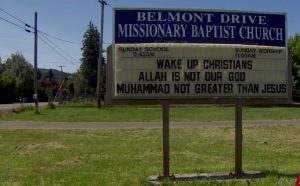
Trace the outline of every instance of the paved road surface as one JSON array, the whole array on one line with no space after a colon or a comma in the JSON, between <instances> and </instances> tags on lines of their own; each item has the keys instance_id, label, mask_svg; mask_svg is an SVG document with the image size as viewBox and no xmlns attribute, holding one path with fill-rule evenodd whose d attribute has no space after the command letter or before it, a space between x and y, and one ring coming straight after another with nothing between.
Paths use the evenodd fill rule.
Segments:
<instances>
[{"instance_id":1,"label":"paved road surface","mask_svg":"<svg viewBox=\"0 0 300 186\"><path fill-rule=\"evenodd\" d=\"M161 128L162 124L159 122L69 122L46 122L40 121L42 122L22 121L0 121L0 129L125 129L148 128ZM207 127L211 126L226 127L234 127L234 121L219 121L217 122L171 122L170 125L171 128L186 127ZM300 125L300 120L267 120L263 121L262 119L258 121L244 121L243 124L245 126L251 126L260 125L258 126L267 125Z\"/></svg>"},{"instance_id":2,"label":"paved road surface","mask_svg":"<svg viewBox=\"0 0 300 186\"><path fill-rule=\"evenodd\" d=\"M0 110L9 110L11 109L20 107L22 105L19 103L16 103L12 104L0 104ZM39 106L46 106L48 103L49 102L39 102ZM30 105L34 106L34 103L21 103L24 105Z\"/></svg>"}]
</instances>

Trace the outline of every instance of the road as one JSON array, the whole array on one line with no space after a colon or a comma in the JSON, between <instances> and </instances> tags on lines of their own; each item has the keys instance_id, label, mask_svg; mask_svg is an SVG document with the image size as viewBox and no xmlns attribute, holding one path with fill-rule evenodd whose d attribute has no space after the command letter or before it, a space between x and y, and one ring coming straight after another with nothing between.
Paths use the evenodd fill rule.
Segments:
<instances>
[{"instance_id":1,"label":"road","mask_svg":"<svg viewBox=\"0 0 300 186\"><path fill-rule=\"evenodd\" d=\"M13 103L15 104L0 104L0 110L11 110L11 109L20 107L22 105L26 105L24 106L29 105L35 106L34 105L34 103L21 103L23 104L17 103ZM46 106L48 103L49 102L39 102L39 106Z\"/></svg>"},{"instance_id":2,"label":"road","mask_svg":"<svg viewBox=\"0 0 300 186\"><path fill-rule=\"evenodd\" d=\"M46 122L42 121L38 122L28 121L0 121L0 129L127 129L150 128L161 128L162 124L159 122L69 122ZM213 122L171 122L170 125L171 128L190 127L207 127L211 126L222 127L234 127L234 121L215 121ZM300 125L300 120L259 120L257 121L243 121L243 126L258 126L279 125Z\"/></svg>"}]
</instances>

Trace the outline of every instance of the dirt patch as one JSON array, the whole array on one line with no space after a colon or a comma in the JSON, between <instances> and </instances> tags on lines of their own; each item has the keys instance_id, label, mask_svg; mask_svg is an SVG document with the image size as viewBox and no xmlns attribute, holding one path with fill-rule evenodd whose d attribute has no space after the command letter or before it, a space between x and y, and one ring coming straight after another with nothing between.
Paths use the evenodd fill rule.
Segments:
<instances>
[{"instance_id":1,"label":"dirt patch","mask_svg":"<svg viewBox=\"0 0 300 186\"><path fill-rule=\"evenodd\" d=\"M14 150L13 155L30 155L46 150L59 150L68 148L64 145L56 142L50 142L52 143L36 144L35 143L21 146L16 146L15 148L15 152Z\"/></svg>"},{"instance_id":2,"label":"dirt patch","mask_svg":"<svg viewBox=\"0 0 300 186\"><path fill-rule=\"evenodd\" d=\"M16 113L11 109L6 109L8 110L0 110L0 116L4 116Z\"/></svg>"},{"instance_id":3,"label":"dirt patch","mask_svg":"<svg viewBox=\"0 0 300 186\"><path fill-rule=\"evenodd\" d=\"M85 162L90 160L91 159L91 155L84 155L82 156L77 156L70 159L64 160L60 162L57 163L58 166L64 166L62 167L68 166L75 167Z\"/></svg>"},{"instance_id":4,"label":"dirt patch","mask_svg":"<svg viewBox=\"0 0 300 186\"><path fill-rule=\"evenodd\" d=\"M66 146L60 143L55 142L51 142L51 143L42 144L46 146L46 148L55 149L65 149L66 147Z\"/></svg>"}]
</instances>

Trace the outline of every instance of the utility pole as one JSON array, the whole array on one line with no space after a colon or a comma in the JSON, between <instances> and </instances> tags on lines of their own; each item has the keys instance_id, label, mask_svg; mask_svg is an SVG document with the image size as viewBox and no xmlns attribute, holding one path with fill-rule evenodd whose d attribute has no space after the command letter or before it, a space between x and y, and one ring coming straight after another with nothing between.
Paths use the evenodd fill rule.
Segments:
<instances>
[{"instance_id":1,"label":"utility pole","mask_svg":"<svg viewBox=\"0 0 300 186\"><path fill-rule=\"evenodd\" d=\"M101 5L101 13L100 30L100 36L99 53L98 63L97 76L97 108L101 108L101 102L102 92L101 88L102 80L102 72L103 54L103 36L104 12L104 6L107 5L109 5L104 1L106 0L98 0Z\"/></svg>"},{"instance_id":2,"label":"utility pole","mask_svg":"<svg viewBox=\"0 0 300 186\"><path fill-rule=\"evenodd\" d=\"M59 86L60 84L59 89L57 93L59 98L59 104L62 104L63 102L62 93L64 82L64 80L62 78L63 67L66 67L62 65L59 65L61 66L57 66L61 68L60 73L60 81Z\"/></svg>"},{"instance_id":3,"label":"utility pole","mask_svg":"<svg viewBox=\"0 0 300 186\"><path fill-rule=\"evenodd\" d=\"M35 114L38 114L39 113L38 106L38 88L37 71L37 52L38 38L37 21L37 12L35 12L35 16L34 33L34 40L35 38L34 43L34 93L33 97L35 104Z\"/></svg>"},{"instance_id":4,"label":"utility pole","mask_svg":"<svg viewBox=\"0 0 300 186\"><path fill-rule=\"evenodd\" d=\"M63 67L66 67L62 65L59 65L61 66L57 66L60 67L61 71L60 69L60 84L62 81L62 77Z\"/></svg>"}]
</instances>

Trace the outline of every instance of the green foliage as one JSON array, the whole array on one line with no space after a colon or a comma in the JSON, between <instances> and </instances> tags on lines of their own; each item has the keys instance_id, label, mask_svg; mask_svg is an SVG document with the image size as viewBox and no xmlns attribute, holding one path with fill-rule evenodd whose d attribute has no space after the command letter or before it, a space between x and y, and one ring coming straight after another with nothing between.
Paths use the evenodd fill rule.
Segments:
<instances>
[{"instance_id":1,"label":"green foliage","mask_svg":"<svg viewBox=\"0 0 300 186\"><path fill-rule=\"evenodd\" d=\"M15 84L16 82L15 89L15 96L11 95L10 97L16 101L19 99L20 95L23 95L24 97L31 98L33 93L33 68L31 64L24 58L22 54L18 53L15 54L12 54L6 61L6 63L2 64L5 66L3 71L2 76L6 74L15 78Z\"/></svg>"},{"instance_id":2,"label":"green foliage","mask_svg":"<svg viewBox=\"0 0 300 186\"><path fill-rule=\"evenodd\" d=\"M75 91L74 84L75 83L71 82L68 84L68 90L70 91L71 95L74 95Z\"/></svg>"},{"instance_id":3,"label":"green foliage","mask_svg":"<svg viewBox=\"0 0 300 186\"><path fill-rule=\"evenodd\" d=\"M81 49L82 51L82 60L81 58L82 63L80 67L81 72L83 77L86 81L88 88L87 86L87 91L90 93L95 93L95 92L97 85L97 65L99 54L99 45L100 35L96 27L91 21L88 26L88 28L83 37L83 45Z\"/></svg>"},{"instance_id":4,"label":"green foliage","mask_svg":"<svg viewBox=\"0 0 300 186\"><path fill-rule=\"evenodd\" d=\"M70 92L73 94L75 99L79 98L82 94L83 95L87 93L87 86L85 78L84 80L83 74L79 71L75 72L77 73L72 74L72 75L69 80L70 84L69 85L73 87L69 87Z\"/></svg>"},{"instance_id":5,"label":"green foliage","mask_svg":"<svg viewBox=\"0 0 300 186\"><path fill-rule=\"evenodd\" d=\"M55 104L51 101L49 101L47 107L49 109L55 109L56 108Z\"/></svg>"},{"instance_id":6,"label":"green foliage","mask_svg":"<svg viewBox=\"0 0 300 186\"><path fill-rule=\"evenodd\" d=\"M28 105L26 104L21 104L20 111L22 112L29 111L33 111L34 110L34 106L29 104Z\"/></svg>"},{"instance_id":7,"label":"green foliage","mask_svg":"<svg viewBox=\"0 0 300 186\"><path fill-rule=\"evenodd\" d=\"M15 76L16 78L17 87L19 91L19 92L24 91L24 92L33 90L33 69L32 65L28 62L26 60L23 56L22 54L16 53L17 54L12 54L10 58L8 58L6 62L7 72Z\"/></svg>"},{"instance_id":8,"label":"green foliage","mask_svg":"<svg viewBox=\"0 0 300 186\"><path fill-rule=\"evenodd\" d=\"M52 80L54 76L52 69L50 68L48 72L45 77L47 79Z\"/></svg>"},{"instance_id":9,"label":"green foliage","mask_svg":"<svg viewBox=\"0 0 300 186\"><path fill-rule=\"evenodd\" d=\"M73 100L69 102L65 102L67 103L62 106L65 107L71 107L75 108L73 107L82 108L87 108L91 107L92 108L96 106L96 105L94 100L84 99L77 100L73 99Z\"/></svg>"},{"instance_id":10,"label":"green foliage","mask_svg":"<svg viewBox=\"0 0 300 186\"><path fill-rule=\"evenodd\" d=\"M292 54L292 66L293 84L293 95L294 99L299 99L300 95L300 34L296 34L294 37L290 37L288 41L288 47Z\"/></svg>"},{"instance_id":11,"label":"green foliage","mask_svg":"<svg viewBox=\"0 0 300 186\"><path fill-rule=\"evenodd\" d=\"M4 72L6 68L5 67L5 66L2 62L1 57L0 59L0 75Z\"/></svg>"},{"instance_id":12,"label":"green foliage","mask_svg":"<svg viewBox=\"0 0 300 186\"><path fill-rule=\"evenodd\" d=\"M58 91L60 86L59 81L56 80L55 76L55 70L54 70L50 68L49 70L44 70L43 68L44 73L42 73L41 78L39 81L39 100L41 101L48 102L52 102L55 96Z\"/></svg>"},{"instance_id":13,"label":"green foliage","mask_svg":"<svg viewBox=\"0 0 300 186\"><path fill-rule=\"evenodd\" d=\"M20 107L15 108L12 110L13 112L18 114L22 112L29 111L33 111L34 110L34 106L29 104L21 104Z\"/></svg>"},{"instance_id":14,"label":"green foliage","mask_svg":"<svg viewBox=\"0 0 300 186\"><path fill-rule=\"evenodd\" d=\"M0 74L0 103L13 103L13 98L16 93L15 88L16 90L16 80L14 76L10 74L5 73L1 73L3 74Z\"/></svg>"}]
</instances>

